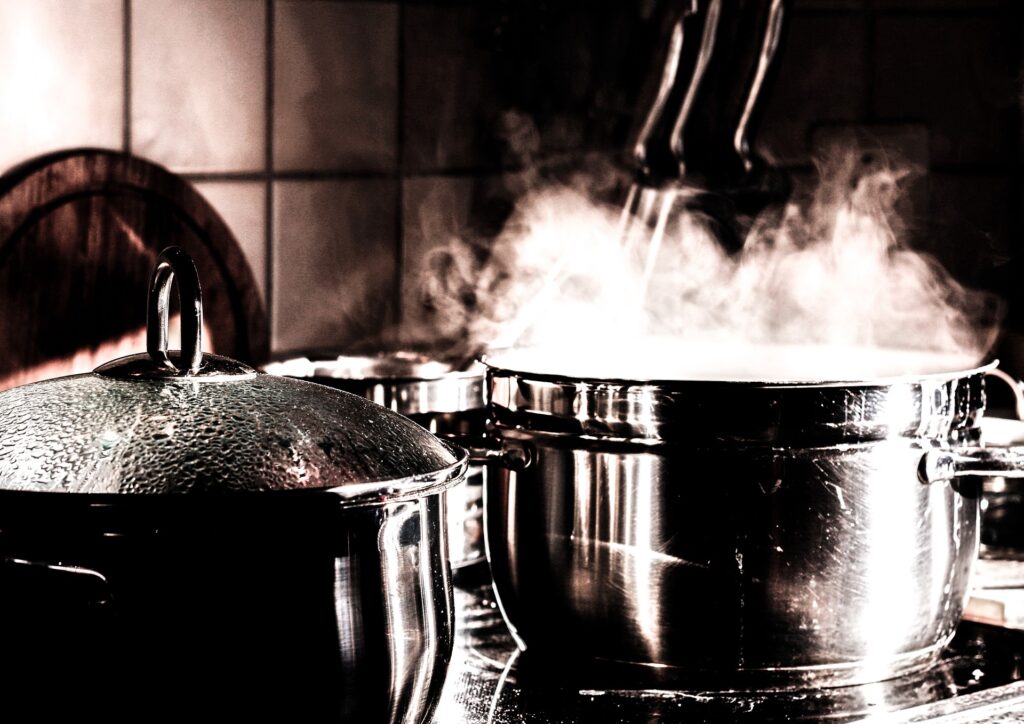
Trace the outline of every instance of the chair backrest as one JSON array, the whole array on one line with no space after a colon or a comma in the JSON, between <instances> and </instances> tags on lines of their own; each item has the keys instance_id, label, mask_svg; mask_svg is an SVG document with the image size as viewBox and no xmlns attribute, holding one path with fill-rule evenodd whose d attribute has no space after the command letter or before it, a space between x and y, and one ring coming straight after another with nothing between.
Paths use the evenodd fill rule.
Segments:
<instances>
[{"instance_id":1,"label":"chair backrest","mask_svg":"<svg viewBox=\"0 0 1024 724\"><path fill-rule=\"evenodd\" d=\"M167 245L181 245L195 260L203 289L205 349L255 364L265 362L268 352L268 320L254 278L237 242L219 215L189 183L157 165L127 154L95 149L76 149L33 159L0 177L0 389L52 376L87 371L110 357L144 350L147 284L156 256Z\"/></svg>"}]
</instances>

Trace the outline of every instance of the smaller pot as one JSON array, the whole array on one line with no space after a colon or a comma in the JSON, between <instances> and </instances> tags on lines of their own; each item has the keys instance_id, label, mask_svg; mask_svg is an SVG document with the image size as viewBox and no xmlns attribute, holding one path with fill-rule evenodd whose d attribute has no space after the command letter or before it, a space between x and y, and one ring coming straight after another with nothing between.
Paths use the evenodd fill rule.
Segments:
<instances>
[{"instance_id":1,"label":"smaller pot","mask_svg":"<svg viewBox=\"0 0 1024 724\"><path fill-rule=\"evenodd\" d=\"M264 367L265 372L314 382L364 397L412 420L442 438L455 438L470 445L486 436L486 411L484 401L484 366L476 363L466 369L455 369L449 364L415 352L398 351L372 356L338 356L332 359L301 357L272 363ZM459 570L484 562L482 490L487 474L483 465L470 465L465 482L447 491L449 548L452 567Z\"/></svg>"}]
</instances>

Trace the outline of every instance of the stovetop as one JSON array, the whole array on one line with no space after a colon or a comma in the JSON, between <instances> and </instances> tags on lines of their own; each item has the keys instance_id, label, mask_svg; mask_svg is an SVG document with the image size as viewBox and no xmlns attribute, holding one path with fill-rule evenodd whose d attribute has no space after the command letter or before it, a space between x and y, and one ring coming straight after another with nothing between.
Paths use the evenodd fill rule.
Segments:
<instances>
[{"instance_id":1,"label":"stovetop","mask_svg":"<svg viewBox=\"0 0 1024 724\"><path fill-rule=\"evenodd\" d=\"M515 645L501 617L489 584L479 580L480 576L456 589L457 630L454 656L434 720L435 724L568 724L572 722L686 724L705 722L826 722L883 721L887 724L938 722L945 724L1024 722L1024 632L965 621L939 662L928 671L897 679L867 685L797 692L743 695L583 688L553 681L550 674L538 674Z\"/></svg>"}]
</instances>

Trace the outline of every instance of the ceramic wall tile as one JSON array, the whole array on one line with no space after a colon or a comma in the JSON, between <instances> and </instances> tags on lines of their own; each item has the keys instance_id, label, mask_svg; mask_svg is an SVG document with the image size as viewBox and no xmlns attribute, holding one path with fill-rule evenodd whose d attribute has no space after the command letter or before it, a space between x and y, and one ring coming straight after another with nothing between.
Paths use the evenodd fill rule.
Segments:
<instances>
[{"instance_id":1,"label":"ceramic wall tile","mask_svg":"<svg viewBox=\"0 0 1024 724\"><path fill-rule=\"evenodd\" d=\"M764 114L757 130L755 142L759 150L769 161L782 165L807 164L810 159L811 143L815 128L822 124L851 123L865 120L867 97L866 65L867 19L860 15L836 14L813 15L793 14L787 22L778 71L770 95L766 98Z\"/></svg>"},{"instance_id":2,"label":"ceramic wall tile","mask_svg":"<svg viewBox=\"0 0 1024 724\"><path fill-rule=\"evenodd\" d=\"M275 3L274 166L281 170L328 170L345 171L386 170L394 168L397 156L398 58L398 3L279 1Z\"/></svg>"},{"instance_id":3,"label":"ceramic wall tile","mask_svg":"<svg viewBox=\"0 0 1024 724\"><path fill-rule=\"evenodd\" d=\"M275 352L318 349L335 350L381 335L394 320L397 264L397 182L382 178L338 181L282 181L274 184L273 237L272 347Z\"/></svg>"},{"instance_id":4,"label":"ceramic wall tile","mask_svg":"<svg viewBox=\"0 0 1024 724\"><path fill-rule=\"evenodd\" d=\"M932 161L939 164L995 164L1016 162L1018 141L1021 65L1020 20L994 13L974 16L940 15L919 17L914 15L880 16L877 22L874 82L874 113L881 118L912 118L926 124L930 129Z\"/></svg>"},{"instance_id":5,"label":"ceramic wall tile","mask_svg":"<svg viewBox=\"0 0 1024 724\"><path fill-rule=\"evenodd\" d=\"M266 260L267 256L266 221L266 184L262 182L206 181L193 184L219 213L236 238L247 260L261 294L266 303Z\"/></svg>"},{"instance_id":6,"label":"ceramic wall tile","mask_svg":"<svg viewBox=\"0 0 1024 724\"><path fill-rule=\"evenodd\" d=\"M265 110L266 4L249 0L137 0L132 3L132 50L131 93L132 151L177 171L212 172L259 170L265 166Z\"/></svg>"},{"instance_id":7,"label":"ceramic wall tile","mask_svg":"<svg viewBox=\"0 0 1024 724\"><path fill-rule=\"evenodd\" d=\"M86 146L121 148L123 133L123 28L121 0L0 0L0 171L42 153L66 148Z\"/></svg>"}]
</instances>

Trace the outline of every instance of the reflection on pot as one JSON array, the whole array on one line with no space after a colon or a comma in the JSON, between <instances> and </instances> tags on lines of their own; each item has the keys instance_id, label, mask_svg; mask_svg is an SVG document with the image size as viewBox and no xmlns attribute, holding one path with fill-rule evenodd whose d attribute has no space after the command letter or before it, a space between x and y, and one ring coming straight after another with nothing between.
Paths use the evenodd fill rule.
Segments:
<instances>
[{"instance_id":1,"label":"reflection on pot","mask_svg":"<svg viewBox=\"0 0 1024 724\"><path fill-rule=\"evenodd\" d=\"M189 719L198 707L243 720L263 720L268 716L315 721L365 721L412 724L426 721L439 695L452 647L453 623L450 580L441 537L442 495L438 493L423 498L348 508L327 501L274 496L245 500L128 503L112 515L97 514L88 503L21 500L6 495L0 522L0 580L4 593L0 603L0 626L4 655L5 706L31 706L33 714L99 714L107 721L162 715ZM62 697L39 698L40 691L58 671ZM73 560L76 566L50 564Z\"/></svg>"},{"instance_id":2,"label":"reflection on pot","mask_svg":"<svg viewBox=\"0 0 1024 724\"><path fill-rule=\"evenodd\" d=\"M456 591L458 630L449 681L442 694L434 720L436 724L514 724L536 722L546 724L605 723L609 724L634 723L682 724L692 722L723 722L748 723L888 721L899 722L943 720L960 713L974 722L996 702L1011 704L1000 711L1016 710L1024 699L1024 691L1017 682L1022 678L1021 654L1024 632L964 622L948 648L929 669L898 678L855 686L796 691L752 692L644 688L614 672L582 667L570 651L559 655L534 656L532 651L517 651L495 607L490 585ZM980 710L975 716L968 715L975 706Z\"/></svg>"}]
</instances>

